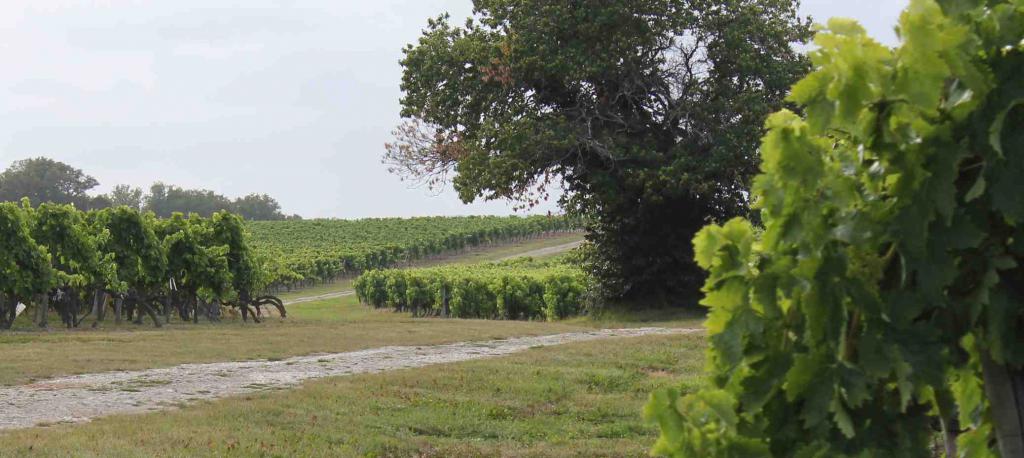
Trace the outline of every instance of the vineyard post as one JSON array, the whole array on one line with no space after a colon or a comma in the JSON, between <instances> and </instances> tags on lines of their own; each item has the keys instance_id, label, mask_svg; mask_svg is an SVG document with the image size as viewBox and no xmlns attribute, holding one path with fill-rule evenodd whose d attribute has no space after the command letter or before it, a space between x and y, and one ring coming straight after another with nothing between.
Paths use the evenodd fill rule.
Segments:
<instances>
[{"instance_id":1,"label":"vineyard post","mask_svg":"<svg viewBox=\"0 0 1024 458\"><path fill-rule=\"evenodd\" d=\"M189 294L186 304L191 304L191 311L193 320L193 324L198 324L199 321L200 305L198 296L195 294ZM204 307L204 311L209 311L208 307ZM209 315L207 312L208 319L209 321Z\"/></svg>"},{"instance_id":2,"label":"vineyard post","mask_svg":"<svg viewBox=\"0 0 1024 458\"><path fill-rule=\"evenodd\" d=\"M450 316L449 303L449 299L446 286L442 286L441 291L442 302L443 306L442 311L444 318L449 318Z\"/></svg>"}]
</instances>

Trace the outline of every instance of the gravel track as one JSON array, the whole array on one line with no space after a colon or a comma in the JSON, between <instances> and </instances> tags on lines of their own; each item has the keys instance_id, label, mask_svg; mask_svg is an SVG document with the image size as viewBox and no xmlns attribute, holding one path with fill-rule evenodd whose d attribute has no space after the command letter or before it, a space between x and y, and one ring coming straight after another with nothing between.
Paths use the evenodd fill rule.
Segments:
<instances>
[{"instance_id":1,"label":"gravel track","mask_svg":"<svg viewBox=\"0 0 1024 458\"><path fill-rule=\"evenodd\" d=\"M535 257L533 258L548 256L558 254L572 250L582 245L586 241L582 240L572 242L565 244L556 246L537 249L502 258L498 261L505 261L525 257Z\"/></svg>"},{"instance_id":2,"label":"gravel track","mask_svg":"<svg viewBox=\"0 0 1024 458\"><path fill-rule=\"evenodd\" d=\"M58 378L21 386L0 388L0 430L24 428L46 424L83 422L106 415L155 411L179 407L198 400L213 399L259 391L292 387L305 380L324 377L380 372L508 355L532 348L611 338L697 333L699 329L635 328L631 329L613 329L488 341L459 343L429 346L391 346L352 352L304 356L275 361L256 361L192 364L150 370L100 373Z\"/></svg>"},{"instance_id":3,"label":"gravel track","mask_svg":"<svg viewBox=\"0 0 1024 458\"><path fill-rule=\"evenodd\" d=\"M285 301L283 301L284 305L289 305L298 304L342 297L350 296L355 294L355 290L345 290L343 291L328 293L315 296L303 297Z\"/></svg>"}]
</instances>

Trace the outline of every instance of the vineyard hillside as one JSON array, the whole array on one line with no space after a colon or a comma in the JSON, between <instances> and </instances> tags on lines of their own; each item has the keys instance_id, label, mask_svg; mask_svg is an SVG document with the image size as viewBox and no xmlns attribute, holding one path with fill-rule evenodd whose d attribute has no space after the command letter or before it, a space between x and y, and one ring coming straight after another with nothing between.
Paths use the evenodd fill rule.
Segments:
<instances>
[{"instance_id":1,"label":"vineyard hillside","mask_svg":"<svg viewBox=\"0 0 1024 458\"><path fill-rule=\"evenodd\" d=\"M261 259L266 277L264 282L272 288L300 287L331 280L343 275L356 274L369 269L393 267L400 264L479 246L524 239L557 232L571 231L576 226L571 219L557 216L505 217L483 216L455 217L388 218L351 220L256 221L248 222L251 244Z\"/></svg>"}]
</instances>

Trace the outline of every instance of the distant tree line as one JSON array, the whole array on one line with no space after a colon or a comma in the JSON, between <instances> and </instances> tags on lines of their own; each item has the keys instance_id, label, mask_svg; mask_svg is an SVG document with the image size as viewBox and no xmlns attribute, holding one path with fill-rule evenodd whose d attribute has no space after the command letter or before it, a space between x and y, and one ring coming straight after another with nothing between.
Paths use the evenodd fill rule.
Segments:
<instances>
[{"instance_id":1,"label":"distant tree line","mask_svg":"<svg viewBox=\"0 0 1024 458\"><path fill-rule=\"evenodd\" d=\"M249 220L269 220L302 219L297 215L286 216L282 211L279 202L269 195L254 193L240 198L232 199L210 190L200 189L187 189L159 182L153 184L147 192L140 188L122 184L116 186L107 194L92 195L88 193L100 184L95 178L70 165L44 157L18 160L0 174L0 201L19 201L26 196L35 205L46 202L62 204L71 204L82 210L89 210L120 206L125 206L144 211L151 211L160 217L170 217L174 212L195 213L208 217L219 211L225 210L241 215Z\"/></svg>"}]
</instances>

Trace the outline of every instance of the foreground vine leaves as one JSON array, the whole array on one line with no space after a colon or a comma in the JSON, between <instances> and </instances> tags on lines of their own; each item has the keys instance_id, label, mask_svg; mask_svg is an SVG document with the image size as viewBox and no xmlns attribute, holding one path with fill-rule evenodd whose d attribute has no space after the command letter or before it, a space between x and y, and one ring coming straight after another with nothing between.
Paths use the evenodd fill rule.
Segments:
<instances>
[{"instance_id":1,"label":"foreground vine leaves","mask_svg":"<svg viewBox=\"0 0 1024 458\"><path fill-rule=\"evenodd\" d=\"M763 230L742 219L707 227L694 238L696 261L709 272L703 303L711 310L707 322L713 388L692 394L670 389L653 394L645 414L660 425L662 434L653 451L656 455L736 457L767 456L828 457L929 456L936 424L942 427L948 456L1019 456L1019 425L1011 424L1021 405L996 401L1007 380L1023 380L1024 228L1024 106L1024 2L1017 0L913 0L900 19L901 46L893 50L878 44L854 21L833 19L818 34L811 57L816 70L793 87L790 99L804 115L783 111L770 116L762 143L762 166L752 191L764 224Z\"/></svg>"}]
</instances>

